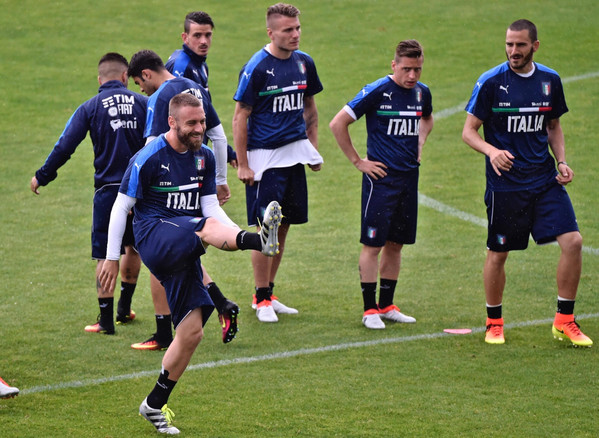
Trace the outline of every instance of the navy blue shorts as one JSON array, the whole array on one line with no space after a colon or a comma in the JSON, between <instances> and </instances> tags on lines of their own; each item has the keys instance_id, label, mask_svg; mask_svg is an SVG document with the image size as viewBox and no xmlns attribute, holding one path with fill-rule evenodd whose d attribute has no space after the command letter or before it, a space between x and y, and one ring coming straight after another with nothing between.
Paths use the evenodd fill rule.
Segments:
<instances>
[{"instance_id":1,"label":"navy blue shorts","mask_svg":"<svg viewBox=\"0 0 599 438\"><path fill-rule=\"evenodd\" d=\"M92 258L98 260L105 260L106 254L108 235L108 229L111 211L119 190L119 184L110 184L99 188L94 194L93 204L92 227L91 239L92 247ZM134 245L134 240L132 224L133 215L131 213L127 219L127 223L122 243L121 254L124 254L124 247Z\"/></svg>"},{"instance_id":2,"label":"navy blue shorts","mask_svg":"<svg viewBox=\"0 0 599 438\"><path fill-rule=\"evenodd\" d=\"M527 249L530 234L538 245L555 241L558 235L579 230L572 204L565 188L554 181L553 183L537 189L513 192L495 192L487 190L485 194L485 203L487 207L488 229L487 248L493 251L502 252Z\"/></svg>"},{"instance_id":3,"label":"navy blue shorts","mask_svg":"<svg viewBox=\"0 0 599 438\"><path fill-rule=\"evenodd\" d=\"M178 325L190 312L198 307L202 308L203 321L204 325L214 309L214 305L203 283L203 279L200 258L205 252L203 244L196 232L201 230L205 223L206 219L186 216L148 221L135 221L134 226L138 240L137 245L142 261L164 286L175 329Z\"/></svg>"},{"instance_id":4,"label":"navy blue shorts","mask_svg":"<svg viewBox=\"0 0 599 438\"><path fill-rule=\"evenodd\" d=\"M279 201L284 216L282 222L290 224L300 224L308 222L308 196L305 169L302 163L291 167L281 168L273 168L266 170L263 174L261 181L256 182L253 186L246 185L246 203L248 226L256 226L262 221L265 209L271 201Z\"/></svg>"},{"instance_id":5,"label":"navy blue shorts","mask_svg":"<svg viewBox=\"0 0 599 438\"><path fill-rule=\"evenodd\" d=\"M387 169L387 174L383 179L373 180L367 175L363 173L362 186L362 203L361 234L360 243L374 247L382 247L388 241L400 244L415 244L416 237L418 206L418 188L419 170L415 169L408 172L400 172Z\"/></svg>"}]
</instances>

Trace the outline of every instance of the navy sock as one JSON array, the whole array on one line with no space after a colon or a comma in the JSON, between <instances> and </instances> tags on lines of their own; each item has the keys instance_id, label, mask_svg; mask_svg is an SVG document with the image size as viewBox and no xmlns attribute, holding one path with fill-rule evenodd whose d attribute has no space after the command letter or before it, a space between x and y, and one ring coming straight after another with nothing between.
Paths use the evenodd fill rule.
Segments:
<instances>
[{"instance_id":1,"label":"navy sock","mask_svg":"<svg viewBox=\"0 0 599 438\"><path fill-rule=\"evenodd\" d=\"M206 286L206 287L209 294L219 314L222 314L222 311L226 302L226 299L217 285L213 281Z\"/></svg>"},{"instance_id":2,"label":"navy sock","mask_svg":"<svg viewBox=\"0 0 599 438\"><path fill-rule=\"evenodd\" d=\"M382 279L381 277L380 282L379 309L383 309L393 304L395 290L397 284L397 280Z\"/></svg>"},{"instance_id":3,"label":"navy sock","mask_svg":"<svg viewBox=\"0 0 599 438\"><path fill-rule=\"evenodd\" d=\"M114 302L114 297L108 298L98 298L99 305L100 311L100 318L99 322L102 327L106 329L110 329L114 330L113 312Z\"/></svg>"},{"instance_id":4,"label":"navy sock","mask_svg":"<svg viewBox=\"0 0 599 438\"><path fill-rule=\"evenodd\" d=\"M262 251L262 244L261 239L259 234L246 231L240 231L236 237L236 242L238 249L243 250L253 250Z\"/></svg>"},{"instance_id":5,"label":"navy sock","mask_svg":"<svg viewBox=\"0 0 599 438\"><path fill-rule=\"evenodd\" d=\"M168 401L168 399L173 389L177 382L168 379L169 373L167 370L163 370L160 375L154 388L148 396L147 401L148 406L154 409L161 409Z\"/></svg>"},{"instance_id":6,"label":"navy sock","mask_svg":"<svg viewBox=\"0 0 599 438\"><path fill-rule=\"evenodd\" d=\"M263 287L259 288L257 287L255 288L256 294L256 300L257 304L265 300L270 300L271 298L271 289L268 287Z\"/></svg>"},{"instance_id":7,"label":"navy sock","mask_svg":"<svg viewBox=\"0 0 599 438\"><path fill-rule=\"evenodd\" d=\"M364 305L364 311L372 309L377 309L378 307L376 301L376 290L377 284L376 282L370 283L361 282L361 288L363 297Z\"/></svg>"},{"instance_id":8,"label":"navy sock","mask_svg":"<svg viewBox=\"0 0 599 438\"><path fill-rule=\"evenodd\" d=\"M558 296L557 305L557 313L563 314L566 315L571 315L575 312L574 311L575 300L566 300L560 299Z\"/></svg>"},{"instance_id":9,"label":"navy sock","mask_svg":"<svg viewBox=\"0 0 599 438\"><path fill-rule=\"evenodd\" d=\"M486 308L487 312L487 317L491 319L497 319L502 318L502 306L501 304L497 306L488 306L488 304Z\"/></svg>"},{"instance_id":10,"label":"navy sock","mask_svg":"<svg viewBox=\"0 0 599 438\"><path fill-rule=\"evenodd\" d=\"M121 282L121 292L119 300L117 306L117 314L125 316L130 314L131 308L132 297L134 293L136 287L136 283Z\"/></svg>"}]
</instances>

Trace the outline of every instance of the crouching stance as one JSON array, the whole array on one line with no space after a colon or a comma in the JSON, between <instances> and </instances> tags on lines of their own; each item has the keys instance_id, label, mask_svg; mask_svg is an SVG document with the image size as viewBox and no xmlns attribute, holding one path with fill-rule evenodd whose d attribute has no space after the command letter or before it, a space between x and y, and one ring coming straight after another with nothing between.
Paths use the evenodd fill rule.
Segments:
<instances>
[{"instance_id":1,"label":"crouching stance","mask_svg":"<svg viewBox=\"0 0 599 438\"><path fill-rule=\"evenodd\" d=\"M202 144L205 128L205 115L201 101L191 94L178 94L171 99L169 106L169 131L153 140L131 159L120 187L119 193L111 214L106 261L100 275L102 285L108 287L114 283L118 272L119 250L127 212L135 205L133 226L136 245L143 262L165 288L176 334L163 358L162 369L156 385L140 406L140 413L162 433L176 434L180 431L171 424L173 414L167 407L168 398L176 383L183 373L203 335L203 327L214 309L214 305L203 283L200 256L205 253L205 245L211 245L224 251L245 250L257 250L268 256L274 256L278 251L278 229L282 216L279 204L275 202L270 203L263 218L263 226L260 233L251 233L221 222L215 217L200 216L200 211L219 213L214 171L214 154Z\"/></svg>"}]
</instances>

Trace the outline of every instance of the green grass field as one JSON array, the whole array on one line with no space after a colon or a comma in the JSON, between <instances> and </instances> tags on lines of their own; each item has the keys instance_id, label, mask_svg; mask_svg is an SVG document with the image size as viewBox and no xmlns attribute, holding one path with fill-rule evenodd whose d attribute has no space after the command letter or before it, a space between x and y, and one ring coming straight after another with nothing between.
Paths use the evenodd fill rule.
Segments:
<instances>
[{"instance_id":1,"label":"green grass field","mask_svg":"<svg viewBox=\"0 0 599 438\"><path fill-rule=\"evenodd\" d=\"M506 346L488 346L482 338L485 318L482 268L485 255L484 160L461 141L465 103L479 74L504 60L503 45L506 25L521 17L537 23L541 46L534 59L557 70L563 79L570 112L562 118L568 159L577 176L569 188L585 243L583 271L576 308L584 332L599 343L599 225L597 211L599 135L596 126L599 89L598 1L526 1L481 2L432 0L424 5L392 1L296 1L302 12L302 49L314 57L325 89L316 99L320 115L320 150L326 161L320 173L309 173L311 222L291 229L276 291L285 303L300 309L300 315L282 316L278 324L259 324L250 307L253 281L248 253L224 254L211 249L203 261L224 292L242 307L240 332L234 342L223 346L216 317L206 324L205 337L169 402L182 436L239 437L416 437L598 437L599 348L575 349L553 340L550 329L556 301L555 269L559 253L557 246L536 246L510 255L505 300ZM97 93L97 61L107 51L118 51L128 58L139 49L151 48L165 58L180 45L183 16L195 7L208 11L217 23L209 59L211 94L229 137L239 68L267 41L263 16L270 2L207 1L197 5L148 1L61 2L4 0L0 17L0 326L0 376L22 390L15 400L0 400L0 437L143 437L157 434L150 424L137 415L137 408L158 377L162 353L133 351L128 345L145 339L155 329L147 270L143 269L133 304L139 319L108 337L83 333L84 326L95 321L97 306L89 241L93 177L91 145L88 138L38 198L29 191L29 181L49 153L76 106ZM396 303L419 321L413 325L388 325L385 331L368 331L361 325L362 303L358 280L360 175L339 150L327 126L333 115L366 84L388 73L395 46L403 38L418 38L426 49L422 81L431 87L436 123L423 155L420 186L422 197L417 244L405 249ZM225 207L232 219L245 226L244 188L230 170L231 201ZM352 125L352 134L364 151L364 121ZM473 328L471 336L443 335L443 328Z\"/></svg>"}]
</instances>

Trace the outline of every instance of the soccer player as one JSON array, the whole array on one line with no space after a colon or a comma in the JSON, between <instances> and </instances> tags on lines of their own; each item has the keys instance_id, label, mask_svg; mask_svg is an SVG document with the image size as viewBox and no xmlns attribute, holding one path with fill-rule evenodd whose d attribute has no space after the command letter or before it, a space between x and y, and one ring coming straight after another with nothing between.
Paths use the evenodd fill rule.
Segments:
<instances>
[{"instance_id":1,"label":"soccer player","mask_svg":"<svg viewBox=\"0 0 599 438\"><path fill-rule=\"evenodd\" d=\"M285 306L272 293L278 268L281 262L286 238L290 225L304 223L308 221L307 186L304 165L307 164L314 171L320 170L323 160L318 151L318 114L314 96L323 89L312 58L305 53L298 50L301 33L298 8L288 4L278 3L268 8L266 16L267 33L271 42L252 56L240 73L238 88L234 96L236 104L233 120L233 132L238 161L238 177L246 186L247 217L249 226L259 226L260 215L271 199L278 200L286 214L279 230L280 252L274 259L269 259L259 252L253 252L252 257L255 285L254 307L261 322L278 322L277 313L298 313L296 309Z\"/></svg>"},{"instance_id":2,"label":"soccer player","mask_svg":"<svg viewBox=\"0 0 599 438\"><path fill-rule=\"evenodd\" d=\"M167 61L165 65L169 72L178 77L185 77L194 81L199 84L207 90L209 90L208 83L209 70L206 60L212 41L214 27L214 23L209 14L203 11L195 11L187 14L184 21L184 30L181 35L183 42L182 48L173 52ZM227 160L235 169L237 166L236 153L231 146L227 144Z\"/></svg>"},{"instance_id":3,"label":"soccer player","mask_svg":"<svg viewBox=\"0 0 599 438\"><path fill-rule=\"evenodd\" d=\"M0 398L3 399L13 398L19 394L19 390L17 387L13 387L9 385L0 377Z\"/></svg>"},{"instance_id":4,"label":"soccer player","mask_svg":"<svg viewBox=\"0 0 599 438\"><path fill-rule=\"evenodd\" d=\"M99 276L103 287L108 288L114 283L117 274L120 243L128 211L135 205L133 229L138 250L144 263L165 287L176 333L162 360L162 370L154 388L140 406L140 413L162 433L175 434L179 432L171 423L172 414L167 405L169 395L183 373L203 335L203 327L213 310L214 305L203 283L200 256L205 253L205 244L227 251L254 249L272 257L278 248L277 233L281 218L280 206L273 201L265 213L264 226L260 234L242 231L237 227L224 224L216 218L224 214L216 198L213 152L202 144L206 120L201 101L191 94L181 93L172 98L169 107L169 131L148 144L130 161L111 215L108 240L107 259Z\"/></svg>"},{"instance_id":5,"label":"soccer player","mask_svg":"<svg viewBox=\"0 0 599 438\"><path fill-rule=\"evenodd\" d=\"M172 53L165 66L169 72L178 77L186 77L196 82L208 90L208 79L209 71L206 60L212 41L214 22L208 13L201 11L195 11L186 15L184 22L184 31L181 35L183 42L182 49L179 49Z\"/></svg>"},{"instance_id":6,"label":"soccer player","mask_svg":"<svg viewBox=\"0 0 599 438\"><path fill-rule=\"evenodd\" d=\"M582 265L582 239L571 202L564 186L573 181L574 173L566 162L565 141L559 117L568 111L560 77L554 70L533 61L534 53L539 49L536 26L530 21L522 19L514 22L507 28L505 47L507 61L484 73L478 80L466 108L467 116L461 137L470 147L486 156L486 186L485 201L488 219L487 257L484 266L484 280L487 314L485 342L492 344L501 344L505 342L503 330L502 301L506 281L505 264L510 251L527 249L530 234L538 245L557 240L561 253L557 269L557 309L552 328L553 336L560 340L569 339L574 345L591 347L593 341L582 333L574 317L574 308ZM483 125L484 140L478 132Z\"/></svg>"},{"instance_id":7,"label":"soccer player","mask_svg":"<svg viewBox=\"0 0 599 438\"><path fill-rule=\"evenodd\" d=\"M207 116L207 132L211 133L216 157L226 146L226 136L217 114L210 102L209 95L205 89L191 80L184 78L177 78L167 71L161 59L155 52L148 50L142 50L132 56L128 72L129 76L140 86L141 90L150 96L148 104L148 115L144 134L149 142L169 129L168 120L168 105L171 98L181 92L191 93L202 99ZM166 300L164 289L152 275L151 280L151 286L157 330L147 341L132 344L132 348L140 350L155 350L167 348L172 340L170 309ZM239 310L237 305L224 297L221 291L204 269L203 278L210 295L216 306L222 326L223 342L227 343L233 340L238 330L237 317ZM216 183L220 201L226 200L230 195L229 189L226 183L226 163L221 154L220 166L217 158Z\"/></svg>"},{"instance_id":8,"label":"soccer player","mask_svg":"<svg viewBox=\"0 0 599 438\"><path fill-rule=\"evenodd\" d=\"M98 81L100 85L98 94L78 107L67 123L65 129L41 168L37 170L29 185L34 194L39 194L39 186L45 186L56 178L58 169L66 163L89 131L93 147L95 175L94 179L95 191L93 203L92 240L92 258L97 260L96 278L100 271L105 258L109 217L112 206L117 196L118 188L130 158L144 145L144 131L147 103L146 97L128 90L127 59L117 53L108 53L100 59L98 66ZM121 293L117 308L117 323L127 323L135 318L135 313L131 309L131 301L136 285L141 263L138 255L133 248L134 243L130 223L123 241L125 253L121 265ZM113 314L114 289L107 290L100 287L96 281L100 313L98 322L85 327L86 332L109 334L115 334Z\"/></svg>"},{"instance_id":9,"label":"soccer player","mask_svg":"<svg viewBox=\"0 0 599 438\"><path fill-rule=\"evenodd\" d=\"M382 319L404 323L415 323L415 318L403 314L394 303L394 296L401 264L401 252L403 245L415 243L417 224L419 168L423 146L433 127L432 100L428 87L419 81L424 60L423 49L417 40L405 40L398 44L391 67L393 73L365 86L351 101L340 110L329 124L340 148L355 167L363 173L362 188L361 242L362 248L359 260L359 272L364 305L363 324L370 329L385 329ZM349 125L366 114L367 140L366 158L360 157L349 134ZM380 275L380 292L378 305L376 299L377 279Z\"/></svg>"}]
</instances>

